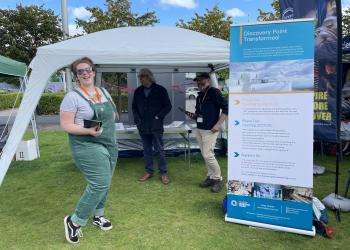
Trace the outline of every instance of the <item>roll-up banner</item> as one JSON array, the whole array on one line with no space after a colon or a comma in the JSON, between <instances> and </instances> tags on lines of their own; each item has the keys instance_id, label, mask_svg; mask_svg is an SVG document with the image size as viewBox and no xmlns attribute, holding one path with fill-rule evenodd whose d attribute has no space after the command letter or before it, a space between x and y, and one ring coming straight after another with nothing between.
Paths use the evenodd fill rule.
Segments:
<instances>
[{"instance_id":1,"label":"roll-up banner","mask_svg":"<svg viewBox=\"0 0 350 250\"><path fill-rule=\"evenodd\" d=\"M316 235L312 223L313 159L313 106L314 94L313 90L314 80L314 23L312 18L295 21L285 21L231 26L230 77L230 89L229 104L230 111L228 143L229 147L228 172L228 197L226 221L262 227L308 235Z\"/></svg>"},{"instance_id":2,"label":"roll-up banner","mask_svg":"<svg viewBox=\"0 0 350 250\"><path fill-rule=\"evenodd\" d=\"M314 123L314 138L320 140L335 142L339 140L338 135L337 122L338 118L337 109L338 88L337 83L338 43L337 16L337 0L279 0L282 20L304 18L314 18L315 22L315 79L314 88L315 92Z\"/></svg>"}]
</instances>

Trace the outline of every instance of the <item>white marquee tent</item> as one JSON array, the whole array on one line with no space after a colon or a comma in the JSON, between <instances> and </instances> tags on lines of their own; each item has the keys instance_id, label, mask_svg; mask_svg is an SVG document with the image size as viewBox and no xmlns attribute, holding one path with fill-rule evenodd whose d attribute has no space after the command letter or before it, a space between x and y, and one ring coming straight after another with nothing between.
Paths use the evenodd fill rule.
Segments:
<instances>
[{"instance_id":1,"label":"white marquee tent","mask_svg":"<svg viewBox=\"0 0 350 250\"><path fill-rule=\"evenodd\" d=\"M98 32L60 42L58 43L38 48L37 54L29 66L32 70L29 80L28 86L25 92L10 134L0 159L0 186L2 182L18 146L25 132L34 110L38 103L50 76L58 70L68 66L76 59L86 56L90 57L98 66L109 65L122 67L131 66L136 68L143 67L172 67L184 72L189 68L197 69L201 68L207 71L218 69L227 66L229 62L229 42L208 36L201 33L174 27L125 27Z\"/></svg>"}]
</instances>

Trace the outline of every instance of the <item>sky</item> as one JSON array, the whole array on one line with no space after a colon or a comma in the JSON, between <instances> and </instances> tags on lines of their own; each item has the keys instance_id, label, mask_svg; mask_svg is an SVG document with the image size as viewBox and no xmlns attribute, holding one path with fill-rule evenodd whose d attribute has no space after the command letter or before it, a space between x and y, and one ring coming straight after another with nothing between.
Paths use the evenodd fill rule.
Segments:
<instances>
[{"instance_id":1,"label":"sky","mask_svg":"<svg viewBox=\"0 0 350 250\"><path fill-rule=\"evenodd\" d=\"M216 3L221 10L231 17L234 22L240 23L244 23L255 20L258 14L257 8L261 8L265 11L271 10L271 5L272 0L131 0L132 6L132 12L135 12L141 15L149 11L154 11L161 22L155 26L174 26L180 18L186 21L190 21L195 14L203 15L207 9L211 10ZM67 0L70 31L70 36L77 32L75 25L75 19L77 18L85 19L89 17L89 12L83 7L99 7L104 9L105 0ZM14 9L16 4L29 5L33 4L38 5L43 5L47 8L54 10L55 14L60 15L61 13L61 0L0 0L0 9Z\"/></svg>"},{"instance_id":2,"label":"sky","mask_svg":"<svg viewBox=\"0 0 350 250\"><path fill-rule=\"evenodd\" d=\"M259 8L265 11L271 11L271 6L272 0L131 0L132 6L132 12L137 13L141 15L149 11L154 11L161 22L155 26L174 26L180 18L186 21L190 21L195 14L203 15L207 9L211 10L216 3L221 10L225 12L227 16L231 16L233 21L237 23L243 23L255 21L258 14L258 8ZM75 20L76 18L87 19L90 14L85 8L86 6L93 7L99 7L104 9L105 0L67 0L70 35L74 35L78 32L83 32L76 29ZM57 15L61 15L61 0L0 0L0 9L14 9L16 4L29 5L33 4L40 5L44 5L44 7L52 9ZM343 8L350 7L350 0L342 0L342 4Z\"/></svg>"}]
</instances>

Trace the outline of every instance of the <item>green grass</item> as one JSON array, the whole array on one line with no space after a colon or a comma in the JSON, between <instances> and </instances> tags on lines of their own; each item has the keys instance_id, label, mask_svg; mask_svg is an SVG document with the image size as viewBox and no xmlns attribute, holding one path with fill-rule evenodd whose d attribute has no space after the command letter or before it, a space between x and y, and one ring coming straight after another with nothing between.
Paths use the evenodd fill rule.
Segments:
<instances>
[{"instance_id":1,"label":"green grass","mask_svg":"<svg viewBox=\"0 0 350 250\"><path fill-rule=\"evenodd\" d=\"M341 213L342 222L338 223L333 213L329 210L330 226L337 228L333 239L327 239L317 235L315 238L282 232L278 232L251 228L247 226L224 222L221 206L225 191L215 195L207 189L198 188L198 183L205 177L205 171L201 157L193 157L190 170L182 157L168 158L171 183L167 186L162 185L157 177L146 183L140 183L136 181L143 173L143 162L141 158L127 159L120 159L113 181L105 214L112 220L114 226L113 230L106 232L98 230L89 223L83 230L84 236L78 246L69 245L64 239L63 224L63 217L72 212L86 184L84 178L75 167L68 148L66 135L62 132L42 132L40 136L41 159L30 162L13 162L0 189L0 249L152 249L294 249L349 249L350 214ZM328 171L325 175L315 178L314 195L322 199L334 190L334 174ZM340 189L342 194L348 175L347 170L350 166L350 161L346 158L341 164ZM326 165L328 170L334 170L335 157L316 158L315 163ZM227 158L219 158L223 173L226 176Z\"/></svg>"}]
</instances>

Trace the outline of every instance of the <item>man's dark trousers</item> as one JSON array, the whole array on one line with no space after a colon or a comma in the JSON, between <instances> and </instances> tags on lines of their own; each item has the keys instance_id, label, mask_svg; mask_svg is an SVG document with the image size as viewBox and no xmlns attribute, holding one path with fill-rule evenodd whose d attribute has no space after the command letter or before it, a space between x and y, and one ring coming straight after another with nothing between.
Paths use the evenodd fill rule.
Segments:
<instances>
[{"instance_id":1,"label":"man's dark trousers","mask_svg":"<svg viewBox=\"0 0 350 250\"><path fill-rule=\"evenodd\" d=\"M146 172L153 175L153 147L154 149L155 154L158 158L158 162L159 172L161 176L167 174L167 168L165 158L164 146L163 141L163 133L153 133L151 134L140 134L142 141L144 150L144 154L145 168Z\"/></svg>"}]
</instances>

